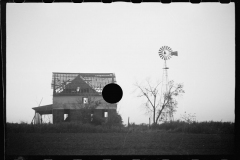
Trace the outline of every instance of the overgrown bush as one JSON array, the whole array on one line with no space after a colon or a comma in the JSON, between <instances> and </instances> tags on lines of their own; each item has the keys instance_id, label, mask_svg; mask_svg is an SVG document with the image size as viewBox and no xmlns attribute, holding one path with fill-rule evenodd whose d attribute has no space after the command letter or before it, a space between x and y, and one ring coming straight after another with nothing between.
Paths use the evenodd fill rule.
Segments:
<instances>
[{"instance_id":1,"label":"overgrown bush","mask_svg":"<svg viewBox=\"0 0 240 160\"><path fill-rule=\"evenodd\" d=\"M79 121L85 124L86 123L91 123L91 116L92 110L90 109L81 109L81 113L78 118L79 118Z\"/></svg>"},{"instance_id":2,"label":"overgrown bush","mask_svg":"<svg viewBox=\"0 0 240 160\"><path fill-rule=\"evenodd\" d=\"M116 112L111 112L113 113L109 114L109 118L108 116L106 123L104 124L110 128L113 126L116 126L121 127L122 125L122 119L121 115Z\"/></svg>"},{"instance_id":3,"label":"overgrown bush","mask_svg":"<svg viewBox=\"0 0 240 160\"><path fill-rule=\"evenodd\" d=\"M91 124L96 125L102 125L104 123L105 119L99 116L94 114L92 118Z\"/></svg>"}]
</instances>

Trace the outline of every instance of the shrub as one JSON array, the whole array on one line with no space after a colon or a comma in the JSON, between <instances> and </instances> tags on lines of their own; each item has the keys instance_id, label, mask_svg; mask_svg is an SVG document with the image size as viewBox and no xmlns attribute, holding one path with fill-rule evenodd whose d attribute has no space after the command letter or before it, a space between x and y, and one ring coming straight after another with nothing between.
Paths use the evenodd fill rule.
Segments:
<instances>
[{"instance_id":1,"label":"shrub","mask_svg":"<svg viewBox=\"0 0 240 160\"><path fill-rule=\"evenodd\" d=\"M113 126L117 126L121 127L122 125L122 119L121 115L116 112L112 112L112 114L110 114L108 118L106 123L104 124L106 125L110 128Z\"/></svg>"},{"instance_id":2,"label":"shrub","mask_svg":"<svg viewBox=\"0 0 240 160\"><path fill-rule=\"evenodd\" d=\"M92 119L91 124L98 125L102 125L104 123L105 119L97 115L93 115Z\"/></svg>"}]
</instances>

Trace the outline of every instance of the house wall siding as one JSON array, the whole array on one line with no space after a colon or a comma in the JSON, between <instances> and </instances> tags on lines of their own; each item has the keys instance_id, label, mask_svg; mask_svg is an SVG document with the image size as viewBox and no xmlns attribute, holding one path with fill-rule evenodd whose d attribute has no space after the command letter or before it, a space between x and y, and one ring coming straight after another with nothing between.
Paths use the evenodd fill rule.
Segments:
<instances>
[{"instance_id":1,"label":"house wall siding","mask_svg":"<svg viewBox=\"0 0 240 160\"><path fill-rule=\"evenodd\" d=\"M64 121L64 110L62 109L53 109L53 114L52 112L53 116L53 123L60 123Z\"/></svg>"},{"instance_id":2,"label":"house wall siding","mask_svg":"<svg viewBox=\"0 0 240 160\"><path fill-rule=\"evenodd\" d=\"M82 98L85 96L55 96L57 97L53 97L53 108L58 108L73 109L77 109L77 106L79 103L82 104ZM117 104L112 104L108 103L104 100L102 96L94 96L93 99L93 101L99 101L102 103L95 109L115 109L116 111L117 107Z\"/></svg>"}]
</instances>

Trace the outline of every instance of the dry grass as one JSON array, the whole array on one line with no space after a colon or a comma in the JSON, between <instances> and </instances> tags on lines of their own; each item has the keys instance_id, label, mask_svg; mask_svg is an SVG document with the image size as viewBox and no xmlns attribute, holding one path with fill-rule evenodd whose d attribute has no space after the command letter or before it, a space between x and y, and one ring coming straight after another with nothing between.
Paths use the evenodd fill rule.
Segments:
<instances>
[{"instance_id":1,"label":"dry grass","mask_svg":"<svg viewBox=\"0 0 240 160\"><path fill-rule=\"evenodd\" d=\"M174 133L160 132L154 131L156 132L145 132L139 133L135 132L131 133L41 133L8 133L6 141L6 154L9 155L191 155L202 154L206 155L233 154L234 140L234 135L212 134L194 134Z\"/></svg>"},{"instance_id":2,"label":"dry grass","mask_svg":"<svg viewBox=\"0 0 240 160\"><path fill-rule=\"evenodd\" d=\"M150 127L150 129L148 125L144 124L139 125L131 124L127 127L120 125L109 126L105 125L100 125L96 126L89 124L76 123L70 122L72 123L50 124L32 125L25 123L18 124L14 123L7 123L6 128L8 133L115 133L138 132L153 132L157 130L172 132L177 133L184 133L207 134L234 134L234 123L226 122L212 122L214 121L206 122L194 122L190 124L185 122L179 121L174 121L172 122L167 122L159 125L155 125Z\"/></svg>"}]
</instances>

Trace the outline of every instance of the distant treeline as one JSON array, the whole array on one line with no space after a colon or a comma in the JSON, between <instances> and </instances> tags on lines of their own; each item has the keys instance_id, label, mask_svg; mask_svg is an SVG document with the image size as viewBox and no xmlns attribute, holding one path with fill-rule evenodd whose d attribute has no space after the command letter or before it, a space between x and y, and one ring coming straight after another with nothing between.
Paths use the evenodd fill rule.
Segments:
<instances>
[{"instance_id":1,"label":"distant treeline","mask_svg":"<svg viewBox=\"0 0 240 160\"><path fill-rule=\"evenodd\" d=\"M110 126L104 125L100 125L84 124L76 122L68 122L56 124L42 124L34 125L21 122L20 124L16 123L6 123L6 132L9 133L124 133L144 132L161 131L175 133L184 133L207 134L234 134L234 128L235 124L230 122L216 122L212 121L206 122L197 122L189 123L182 121L174 121L170 122L166 122L161 124L155 125L150 126L146 124L137 125L133 123L128 126L118 125Z\"/></svg>"}]
</instances>

